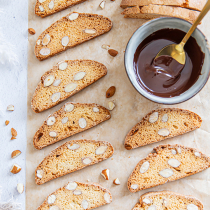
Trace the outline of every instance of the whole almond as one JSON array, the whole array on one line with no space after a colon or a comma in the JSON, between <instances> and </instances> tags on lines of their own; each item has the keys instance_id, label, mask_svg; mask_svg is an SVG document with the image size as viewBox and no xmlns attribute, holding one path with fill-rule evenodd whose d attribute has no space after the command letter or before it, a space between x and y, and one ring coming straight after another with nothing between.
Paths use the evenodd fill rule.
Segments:
<instances>
[{"instance_id":1,"label":"whole almond","mask_svg":"<svg viewBox=\"0 0 210 210\"><path fill-rule=\"evenodd\" d=\"M116 89L115 86L111 86L106 92L106 98L108 98L112 97L115 93Z\"/></svg>"},{"instance_id":2,"label":"whole almond","mask_svg":"<svg viewBox=\"0 0 210 210\"><path fill-rule=\"evenodd\" d=\"M109 49L108 52L110 55L114 57L117 56L118 53L119 52L113 49Z\"/></svg>"},{"instance_id":3,"label":"whole almond","mask_svg":"<svg viewBox=\"0 0 210 210\"><path fill-rule=\"evenodd\" d=\"M5 124L6 126L11 122L7 120L6 119Z\"/></svg>"},{"instance_id":4,"label":"whole almond","mask_svg":"<svg viewBox=\"0 0 210 210\"><path fill-rule=\"evenodd\" d=\"M28 31L31 35L33 35L37 32L32 28L29 28Z\"/></svg>"}]
</instances>

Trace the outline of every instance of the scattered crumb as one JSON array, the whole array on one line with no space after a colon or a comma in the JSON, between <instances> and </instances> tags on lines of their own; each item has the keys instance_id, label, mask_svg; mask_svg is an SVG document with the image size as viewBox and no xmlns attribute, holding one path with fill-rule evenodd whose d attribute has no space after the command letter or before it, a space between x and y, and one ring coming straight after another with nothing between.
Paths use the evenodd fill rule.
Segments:
<instances>
[{"instance_id":1,"label":"scattered crumb","mask_svg":"<svg viewBox=\"0 0 210 210\"><path fill-rule=\"evenodd\" d=\"M5 124L6 126L11 122L7 120L6 119Z\"/></svg>"}]
</instances>

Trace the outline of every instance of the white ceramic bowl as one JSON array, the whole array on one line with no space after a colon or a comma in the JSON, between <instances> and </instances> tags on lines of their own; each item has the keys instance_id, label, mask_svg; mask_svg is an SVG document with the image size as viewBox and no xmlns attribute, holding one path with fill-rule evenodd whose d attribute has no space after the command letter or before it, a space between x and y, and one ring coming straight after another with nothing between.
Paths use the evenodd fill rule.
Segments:
<instances>
[{"instance_id":1,"label":"white ceramic bowl","mask_svg":"<svg viewBox=\"0 0 210 210\"><path fill-rule=\"evenodd\" d=\"M192 36L195 38L202 51L204 52L205 56L204 62L201 73L198 80L193 86L183 93L181 95L170 98L165 98L153 95L149 93L142 88L141 88L136 79L136 76L133 67L134 54L135 54L137 48L142 41L151 34L156 31L166 28L179 29L186 32L190 29L191 23L179 18L161 17L163 18L157 18L147 22L137 29L130 39L126 47L124 61L127 74L131 82L137 91L142 95L148 99L155 102L163 104L175 104L183 102L190 99L198 93L205 85L208 80L210 72L210 55L208 43L205 37L202 32L198 29L195 30Z\"/></svg>"}]
</instances>

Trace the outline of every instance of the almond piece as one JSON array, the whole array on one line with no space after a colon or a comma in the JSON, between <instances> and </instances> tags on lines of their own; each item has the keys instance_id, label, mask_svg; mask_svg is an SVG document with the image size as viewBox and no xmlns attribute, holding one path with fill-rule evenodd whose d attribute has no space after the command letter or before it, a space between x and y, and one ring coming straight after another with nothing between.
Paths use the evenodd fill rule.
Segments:
<instances>
[{"instance_id":1,"label":"almond piece","mask_svg":"<svg viewBox=\"0 0 210 210\"><path fill-rule=\"evenodd\" d=\"M108 147L106 146L99 146L96 150L96 152L95 150L96 155L101 155L105 153Z\"/></svg>"},{"instance_id":2,"label":"almond piece","mask_svg":"<svg viewBox=\"0 0 210 210\"><path fill-rule=\"evenodd\" d=\"M18 183L17 186L17 190L21 195L24 191L24 185L22 183Z\"/></svg>"},{"instance_id":3,"label":"almond piece","mask_svg":"<svg viewBox=\"0 0 210 210\"><path fill-rule=\"evenodd\" d=\"M81 80L85 77L86 73L87 72L79 72L74 76L74 80L77 81Z\"/></svg>"},{"instance_id":4,"label":"almond piece","mask_svg":"<svg viewBox=\"0 0 210 210\"><path fill-rule=\"evenodd\" d=\"M14 109L14 105L9 105L8 107L7 105L7 110L10 111L14 111L15 107Z\"/></svg>"},{"instance_id":5,"label":"almond piece","mask_svg":"<svg viewBox=\"0 0 210 210\"><path fill-rule=\"evenodd\" d=\"M108 108L111 112L115 107L115 104L111 101L109 102L108 103Z\"/></svg>"},{"instance_id":6,"label":"almond piece","mask_svg":"<svg viewBox=\"0 0 210 210\"><path fill-rule=\"evenodd\" d=\"M105 8L105 1L102 1L99 5L100 8L103 9Z\"/></svg>"},{"instance_id":7,"label":"almond piece","mask_svg":"<svg viewBox=\"0 0 210 210\"><path fill-rule=\"evenodd\" d=\"M49 132L49 135L52 137L56 137L57 135L58 134L54 131L50 131L52 132Z\"/></svg>"},{"instance_id":8,"label":"almond piece","mask_svg":"<svg viewBox=\"0 0 210 210\"><path fill-rule=\"evenodd\" d=\"M75 190L77 187L78 186L76 182L69 182L66 187L66 189L70 190L71 191Z\"/></svg>"},{"instance_id":9,"label":"almond piece","mask_svg":"<svg viewBox=\"0 0 210 210\"><path fill-rule=\"evenodd\" d=\"M113 184L118 185L120 185L120 181L119 178L116 178L113 182Z\"/></svg>"},{"instance_id":10,"label":"almond piece","mask_svg":"<svg viewBox=\"0 0 210 210\"><path fill-rule=\"evenodd\" d=\"M28 30L29 34L34 35L35 35L36 31L32 28L29 28Z\"/></svg>"},{"instance_id":11,"label":"almond piece","mask_svg":"<svg viewBox=\"0 0 210 210\"><path fill-rule=\"evenodd\" d=\"M97 107L93 107L93 112L97 113L98 111L99 113L99 109Z\"/></svg>"},{"instance_id":12,"label":"almond piece","mask_svg":"<svg viewBox=\"0 0 210 210\"><path fill-rule=\"evenodd\" d=\"M82 193L82 191L78 190L76 190L72 193L75 195L81 195Z\"/></svg>"},{"instance_id":13,"label":"almond piece","mask_svg":"<svg viewBox=\"0 0 210 210\"><path fill-rule=\"evenodd\" d=\"M51 194L53 195L48 196L48 204L53 204L54 203L56 199L56 195L55 195Z\"/></svg>"},{"instance_id":14,"label":"almond piece","mask_svg":"<svg viewBox=\"0 0 210 210\"><path fill-rule=\"evenodd\" d=\"M56 102L60 99L61 93L59 91L58 93L54 93L51 98L52 102Z\"/></svg>"},{"instance_id":15,"label":"almond piece","mask_svg":"<svg viewBox=\"0 0 210 210\"><path fill-rule=\"evenodd\" d=\"M87 200L83 200L82 203L83 210L84 209L88 209L88 207L89 205Z\"/></svg>"},{"instance_id":16,"label":"almond piece","mask_svg":"<svg viewBox=\"0 0 210 210\"><path fill-rule=\"evenodd\" d=\"M53 84L53 86L57 87L58 86L60 85L61 81L60 79L56 80L55 80Z\"/></svg>"},{"instance_id":17,"label":"almond piece","mask_svg":"<svg viewBox=\"0 0 210 210\"><path fill-rule=\"evenodd\" d=\"M55 79L54 75L50 75L46 77L44 81L44 87L48 87L53 84L53 83Z\"/></svg>"},{"instance_id":18,"label":"almond piece","mask_svg":"<svg viewBox=\"0 0 210 210\"><path fill-rule=\"evenodd\" d=\"M68 63L63 61L61 62L59 62L58 65L59 70L64 70L68 67Z\"/></svg>"},{"instance_id":19,"label":"almond piece","mask_svg":"<svg viewBox=\"0 0 210 210\"><path fill-rule=\"evenodd\" d=\"M103 171L102 169L101 175L105 180L109 180L109 169L104 169Z\"/></svg>"},{"instance_id":20,"label":"almond piece","mask_svg":"<svg viewBox=\"0 0 210 210\"><path fill-rule=\"evenodd\" d=\"M92 159L88 157L84 157L86 158L82 158L82 162L83 164L88 165L92 162Z\"/></svg>"},{"instance_id":21,"label":"almond piece","mask_svg":"<svg viewBox=\"0 0 210 210\"><path fill-rule=\"evenodd\" d=\"M165 170L161 170L159 173L159 175L160 175L165 178L169 178L170 177L174 174L173 170L169 169L163 169Z\"/></svg>"},{"instance_id":22,"label":"almond piece","mask_svg":"<svg viewBox=\"0 0 210 210\"><path fill-rule=\"evenodd\" d=\"M20 172L22 168L18 165L17 164L13 164L13 165L10 170L11 173L16 174Z\"/></svg>"},{"instance_id":23,"label":"almond piece","mask_svg":"<svg viewBox=\"0 0 210 210\"><path fill-rule=\"evenodd\" d=\"M149 204L151 204L151 200L146 198L144 198L143 201L145 203L148 205Z\"/></svg>"},{"instance_id":24,"label":"almond piece","mask_svg":"<svg viewBox=\"0 0 210 210\"><path fill-rule=\"evenodd\" d=\"M155 123L158 119L158 114L159 116L158 112L155 112L151 114L149 118L149 122L151 123Z\"/></svg>"},{"instance_id":25,"label":"almond piece","mask_svg":"<svg viewBox=\"0 0 210 210\"><path fill-rule=\"evenodd\" d=\"M43 6L40 5L39 8L39 9L42 13L44 10Z\"/></svg>"},{"instance_id":26,"label":"almond piece","mask_svg":"<svg viewBox=\"0 0 210 210\"><path fill-rule=\"evenodd\" d=\"M109 45L104 44L100 47L107 50L109 50L110 46L110 45Z\"/></svg>"},{"instance_id":27,"label":"almond piece","mask_svg":"<svg viewBox=\"0 0 210 210\"><path fill-rule=\"evenodd\" d=\"M104 195L104 199L106 202L107 203L111 203L111 198L109 193L105 193Z\"/></svg>"},{"instance_id":28,"label":"almond piece","mask_svg":"<svg viewBox=\"0 0 210 210\"><path fill-rule=\"evenodd\" d=\"M75 83L71 83L67 85L66 85L65 89L64 89L66 93L67 93L71 92L77 88L77 84Z\"/></svg>"},{"instance_id":29,"label":"almond piece","mask_svg":"<svg viewBox=\"0 0 210 210\"><path fill-rule=\"evenodd\" d=\"M94 29L85 29L84 32L88 34L95 34L96 32L96 30Z\"/></svg>"},{"instance_id":30,"label":"almond piece","mask_svg":"<svg viewBox=\"0 0 210 210\"><path fill-rule=\"evenodd\" d=\"M109 49L108 52L110 55L114 57L118 55L118 51L117 51L113 49Z\"/></svg>"},{"instance_id":31,"label":"almond piece","mask_svg":"<svg viewBox=\"0 0 210 210\"><path fill-rule=\"evenodd\" d=\"M170 132L168 129L164 128L162 130L161 128L158 132L159 135L162 136L166 137L167 136L171 133Z\"/></svg>"},{"instance_id":32,"label":"almond piece","mask_svg":"<svg viewBox=\"0 0 210 210\"><path fill-rule=\"evenodd\" d=\"M148 210L157 210L157 207L154 205L150 206L149 206Z\"/></svg>"},{"instance_id":33,"label":"almond piece","mask_svg":"<svg viewBox=\"0 0 210 210\"><path fill-rule=\"evenodd\" d=\"M69 19L72 21L77 19L79 16L79 14L77 13L71 13L73 14L69 15Z\"/></svg>"},{"instance_id":34,"label":"almond piece","mask_svg":"<svg viewBox=\"0 0 210 210\"><path fill-rule=\"evenodd\" d=\"M16 150L12 152L11 157L11 158L15 159L14 158L18 157L21 153L21 151L20 150Z\"/></svg>"},{"instance_id":35,"label":"almond piece","mask_svg":"<svg viewBox=\"0 0 210 210\"><path fill-rule=\"evenodd\" d=\"M13 128L11 128L11 131L12 137L16 137L17 135L17 131Z\"/></svg>"},{"instance_id":36,"label":"almond piece","mask_svg":"<svg viewBox=\"0 0 210 210\"><path fill-rule=\"evenodd\" d=\"M65 104L65 108L63 109L67 112L69 112L73 111L74 107L74 105L72 104Z\"/></svg>"},{"instance_id":37,"label":"almond piece","mask_svg":"<svg viewBox=\"0 0 210 210\"><path fill-rule=\"evenodd\" d=\"M187 205L187 210L198 210L199 209L196 205L192 204L188 204L190 205Z\"/></svg>"},{"instance_id":38,"label":"almond piece","mask_svg":"<svg viewBox=\"0 0 210 210\"><path fill-rule=\"evenodd\" d=\"M52 206L48 209L51 210L59 210L61 209L57 206Z\"/></svg>"},{"instance_id":39,"label":"almond piece","mask_svg":"<svg viewBox=\"0 0 210 210\"><path fill-rule=\"evenodd\" d=\"M140 169L140 173L142 173L142 174L146 172L149 168L150 164L149 161L147 161L143 163Z\"/></svg>"},{"instance_id":40,"label":"almond piece","mask_svg":"<svg viewBox=\"0 0 210 210\"><path fill-rule=\"evenodd\" d=\"M139 186L137 184L133 184L132 183L131 188L134 190L138 189Z\"/></svg>"},{"instance_id":41,"label":"almond piece","mask_svg":"<svg viewBox=\"0 0 210 210\"><path fill-rule=\"evenodd\" d=\"M46 56L50 54L51 50L48 48L43 48L40 50L40 54L44 56Z\"/></svg>"},{"instance_id":42,"label":"almond piece","mask_svg":"<svg viewBox=\"0 0 210 210\"><path fill-rule=\"evenodd\" d=\"M172 149L171 151L173 155L176 155L177 151L176 153L176 150Z\"/></svg>"},{"instance_id":43,"label":"almond piece","mask_svg":"<svg viewBox=\"0 0 210 210\"><path fill-rule=\"evenodd\" d=\"M82 118L79 119L79 124L80 128L84 129L87 125L86 119Z\"/></svg>"},{"instance_id":44,"label":"almond piece","mask_svg":"<svg viewBox=\"0 0 210 210\"><path fill-rule=\"evenodd\" d=\"M64 117L62 120L62 124L63 124L67 123L69 119L67 118L69 117Z\"/></svg>"},{"instance_id":45,"label":"almond piece","mask_svg":"<svg viewBox=\"0 0 210 210\"><path fill-rule=\"evenodd\" d=\"M164 114L162 118L162 122L167 122L168 120L168 115L166 114Z\"/></svg>"},{"instance_id":46,"label":"almond piece","mask_svg":"<svg viewBox=\"0 0 210 210\"><path fill-rule=\"evenodd\" d=\"M54 7L54 1L51 1L48 6L50 8L48 9L53 9Z\"/></svg>"},{"instance_id":47,"label":"almond piece","mask_svg":"<svg viewBox=\"0 0 210 210\"><path fill-rule=\"evenodd\" d=\"M7 120L6 119L5 124L6 126L11 122Z\"/></svg>"},{"instance_id":48,"label":"almond piece","mask_svg":"<svg viewBox=\"0 0 210 210\"><path fill-rule=\"evenodd\" d=\"M48 45L51 40L51 38L49 34L46 34L43 39L42 41L42 45L46 46L47 45Z\"/></svg>"},{"instance_id":49,"label":"almond piece","mask_svg":"<svg viewBox=\"0 0 210 210\"><path fill-rule=\"evenodd\" d=\"M201 157L201 154L199 152L195 152L194 155L197 157Z\"/></svg>"},{"instance_id":50,"label":"almond piece","mask_svg":"<svg viewBox=\"0 0 210 210\"><path fill-rule=\"evenodd\" d=\"M115 86L111 86L106 92L106 98L110 98L111 97L115 94L116 90L116 87Z\"/></svg>"},{"instance_id":51,"label":"almond piece","mask_svg":"<svg viewBox=\"0 0 210 210\"><path fill-rule=\"evenodd\" d=\"M71 145L69 144L67 145L68 149L72 150L76 150L80 148L80 145L79 144L75 144Z\"/></svg>"},{"instance_id":52,"label":"almond piece","mask_svg":"<svg viewBox=\"0 0 210 210\"><path fill-rule=\"evenodd\" d=\"M169 159L168 162L169 165L175 168L179 167L181 163L180 162L179 160L175 159Z\"/></svg>"},{"instance_id":53,"label":"almond piece","mask_svg":"<svg viewBox=\"0 0 210 210\"><path fill-rule=\"evenodd\" d=\"M13 136L12 135L11 140L15 140L17 138Z\"/></svg>"},{"instance_id":54,"label":"almond piece","mask_svg":"<svg viewBox=\"0 0 210 210\"><path fill-rule=\"evenodd\" d=\"M56 121L55 117L53 116L49 117L47 120L47 124L48 126L52 126Z\"/></svg>"},{"instance_id":55,"label":"almond piece","mask_svg":"<svg viewBox=\"0 0 210 210\"><path fill-rule=\"evenodd\" d=\"M66 36L62 38L61 43L65 48L68 44L69 42L69 37L67 36Z\"/></svg>"},{"instance_id":56,"label":"almond piece","mask_svg":"<svg viewBox=\"0 0 210 210\"><path fill-rule=\"evenodd\" d=\"M43 177L44 173L44 171L42 170L37 170L36 172L36 176L41 179Z\"/></svg>"}]
</instances>

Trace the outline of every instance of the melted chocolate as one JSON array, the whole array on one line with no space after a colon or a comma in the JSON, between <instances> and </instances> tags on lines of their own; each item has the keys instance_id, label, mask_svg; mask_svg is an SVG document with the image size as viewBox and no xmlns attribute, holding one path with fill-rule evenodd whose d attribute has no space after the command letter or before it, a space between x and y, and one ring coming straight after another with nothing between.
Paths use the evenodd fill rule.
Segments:
<instances>
[{"instance_id":1,"label":"melted chocolate","mask_svg":"<svg viewBox=\"0 0 210 210\"><path fill-rule=\"evenodd\" d=\"M153 33L144 40L138 47L135 53L134 58L134 68L137 78L139 85L144 89L151 94L158 96L167 98L177 96L181 94L190 88L198 79L201 73L202 67L204 60L205 54L201 50L196 41L192 36L186 44L184 49L186 53L186 62L184 66L180 64L172 58L168 56L161 56L155 60L154 59L159 51L166 46L172 44L177 44L181 42L186 33L180 30L176 29L163 29Z\"/></svg>"}]
</instances>

